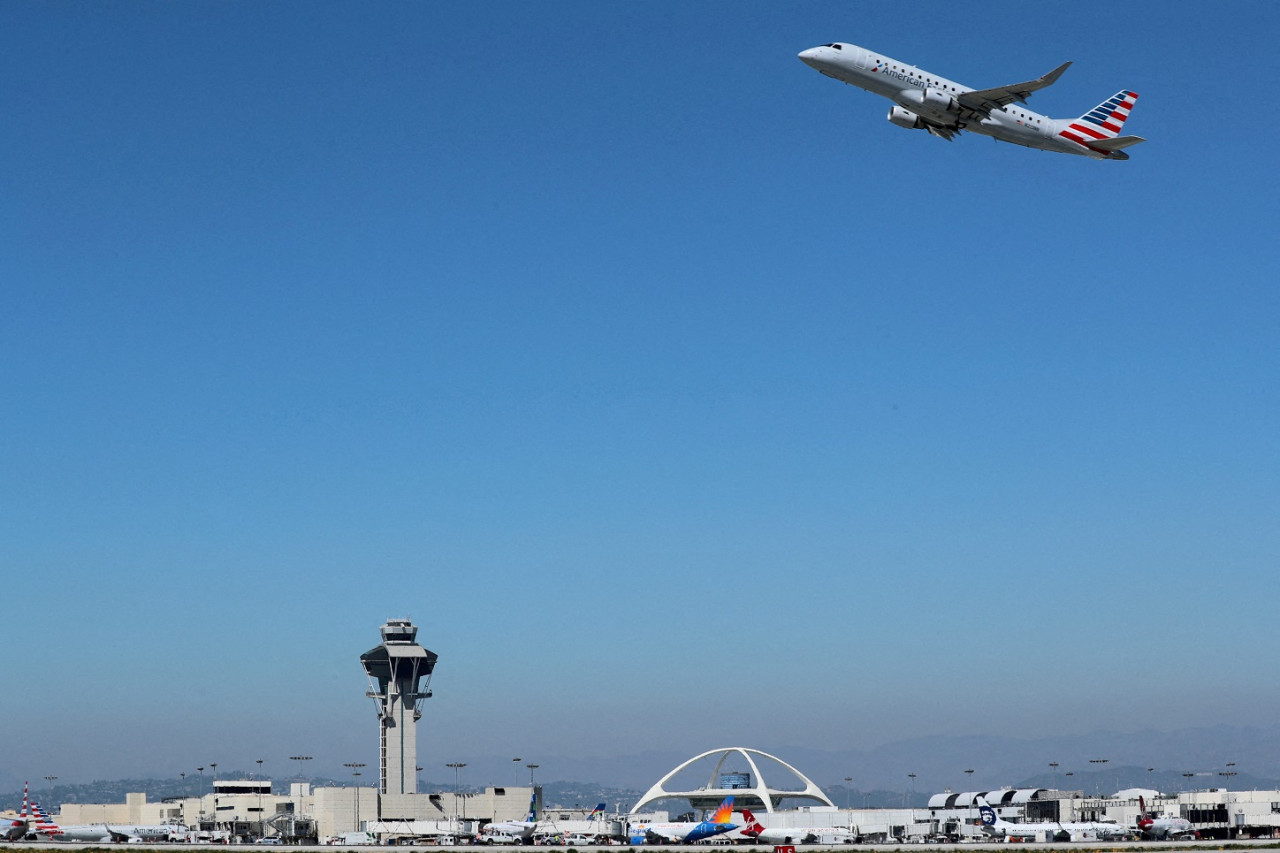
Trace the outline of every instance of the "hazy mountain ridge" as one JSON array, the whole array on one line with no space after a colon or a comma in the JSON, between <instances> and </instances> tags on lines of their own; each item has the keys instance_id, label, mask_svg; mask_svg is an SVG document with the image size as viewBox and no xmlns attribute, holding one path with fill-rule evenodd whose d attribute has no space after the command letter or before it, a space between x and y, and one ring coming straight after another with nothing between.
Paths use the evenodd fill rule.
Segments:
<instances>
[{"instance_id":1,"label":"hazy mountain ridge","mask_svg":"<svg viewBox=\"0 0 1280 853\"><path fill-rule=\"evenodd\" d=\"M932 736L899 741L864 750L828 750L772 744L743 744L778 756L817 783L838 806L922 804L930 794L949 788L955 790L1035 786L1110 793L1127 787L1152 787L1165 791L1217 787L1280 789L1280 725L1254 728L1218 726L1171 731L1099 732L1086 735L1052 735L1032 739L995 736ZM548 806L591 806L603 800L611 811L620 802L627 809L657 780L692 755L654 750L625 756L588 758L546 756L539 759L539 780ZM33 791L32 798L54 807L63 802L122 802L125 793L144 791L150 800L209 791L211 778L188 775L184 778L132 779L57 786ZM474 757L461 784L464 790L513 784L510 757ZM20 808L23 784L11 771L0 775L11 791L0 795L0 807ZM453 790L452 782L423 781L423 791ZM249 771L219 772L219 778L250 778ZM347 784L346 780L315 778L313 784ZM769 778L770 783L787 787L786 780ZM277 780L277 786L287 790L288 780Z\"/></svg>"}]
</instances>

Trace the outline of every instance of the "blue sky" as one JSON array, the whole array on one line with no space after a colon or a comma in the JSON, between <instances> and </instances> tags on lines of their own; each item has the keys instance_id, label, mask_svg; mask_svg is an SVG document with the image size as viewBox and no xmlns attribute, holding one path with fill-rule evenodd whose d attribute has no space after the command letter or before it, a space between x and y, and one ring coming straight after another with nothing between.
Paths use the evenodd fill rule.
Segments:
<instances>
[{"instance_id":1,"label":"blue sky","mask_svg":"<svg viewBox=\"0 0 1280 853\"><path fill-rule=\"evenodd\" d=\"M693 753L719 745L861 748L915 736L1250 724L1280 697L1274 673L1280 632L1254 601L1271 600L1280 541L1276 116L1251 92L1275 77L1279 11L1264 4L974 4L752 3L11 3L0 6L2 235L0 557L11 606L1 625L6 778L119 776L314 754L316 772L376 757L376 728L357 661L387 617L410 615L440 660L420 752L425 765L507 752L542 758L624 755L658 746ZM1071 58L1073 67L1029 106L1055 116L1079 115L1123 87L1141 94L1127 129L1150 139L1121 164L1040 153L968 135L951 144L886 123L887 101L816 75L795 54L833 39L858 43L976 87L1030 80Z\"/></svg>"}]
</instances>

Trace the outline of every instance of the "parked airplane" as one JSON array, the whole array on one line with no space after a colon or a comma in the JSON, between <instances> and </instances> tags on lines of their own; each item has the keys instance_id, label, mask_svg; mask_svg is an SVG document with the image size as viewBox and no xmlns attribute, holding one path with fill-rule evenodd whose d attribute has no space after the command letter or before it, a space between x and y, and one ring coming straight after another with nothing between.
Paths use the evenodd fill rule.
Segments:
<instances>
[{"instance_id":1,"label":"parked airplane","mask_svg":"<svg viewBox=\"0 0 1280 853\"><path fill-rule=\"evenodd\" d=\"M535 792L531 798L530 810L525 820L521 821L511 821L493 822L486 825L481 829L477 840L483 843L494 844L522 844L533 835L537 822L537 796Z\"/></svg>"},{"instance_id":2,"label":"parked airplane","mask_svg":"<svg viewBox=\"0 0 1280 853\"><path fill-rule=\"evenodd\" d=\"M12 841L24 838L28 832L29 824L28 819L30 815L28 789L24 784L23 807L22 811L17 817L9 818L0 818L0 840Z\"/></svg>"},{"instance_id":3,"label":"parked airplane","mask_svg":"<svg viewBox=\"0 0 1280 853\"><path fill-rule=\"evenodd\" d=\"M93 824L62 827L52 821L46 812L36 803L32 802L31 807L37 819L35 828L38 836L61 842L92 842L97 843L159 841L177 840L186 836L186 830L182 827L168 824L150 825Z\"/></svg>"},{"instance_id":4,"label":"parked airplane","mask_svg":"<svg viewBox=\"0 0 1280 853\"><path fill-rule=\"evenodd\" d=\"M932 135L950 140L963 130L993 137L997 140L1048 151L1077 154L1097 159L1129 160L1123 149L1144 141L1142 137L1118 135L1139 95L1124 89L1075 119L1055 119L1020 107L1033 92L1053 84L1071 63L1067 62L1036 80L979 91L850 43L830 43L800 52L799 58L820 73L895 101L887 117L891 123L909 129L925 129Z\"/></svg>"},{"instance_id":5,"label":"parked airplane","mask_svg":"<svg viewBox=\"0 0 1280 853\"><path fill-rule=\"evenodd\" d=\"M11 841L22 839L27 833L28 825L25 818L12 818L6 817L0 819L0 840Z\"/></svg>"},{"instance_id":6,"label":"parked airplane","mask_svg":"<svg viewBox=\"0 0 1280 853\"><path fill-rule=\"evenodd\" d=\"M1097 822L1060 822L1010 823L998 817L994 810L984 798L978 797L978 801L983 833L991 836L1022 839L1043 837L1045 841L1068 841L1078 838L1105 840L1125 840L1134 838L1134 831L1117 823Z\"/></svg>"},{"instance_id":7,"label":"parked airplane","mask_svg":"<svg viewBox=\"0 0 1280 853\"><path fill-rule=\"evenodd\" d=\"M730 796L718 807L710 819L699 822L685 822L642 824L637 825L633 834L640 833L648 840L661 843L677 843L690 844L737 829L737 824L732 823L733 805L734 798Z\"/></svg>"},{"instance_id":8,"label":"parked airplane","mask_svg":"<svg viewBox=\"0 0 1280 853\"><path fill-rule=\"evenodd\" d=\"M778 845L809 844L857 844L858 833L851 827L801 827L767 828L760 824L750 810L742 809L745 825L742 834L760 842Z\"/></svg>"},{"instance_id":9,"label":"parked airplane","mask_svg":"<svg viewBox=\"0 0 1280 853\"><path fill-rule=\"evenodd\" d=\"M1146 810L1145 799L1139 796L1140 812L1138 823L1138 828L1146 839L1172 840L1182 838L1196 838L1198 834L1189 821L1183 818L1166 814L1156 815L1149 815Z\"/></svg>"}]
</instances>

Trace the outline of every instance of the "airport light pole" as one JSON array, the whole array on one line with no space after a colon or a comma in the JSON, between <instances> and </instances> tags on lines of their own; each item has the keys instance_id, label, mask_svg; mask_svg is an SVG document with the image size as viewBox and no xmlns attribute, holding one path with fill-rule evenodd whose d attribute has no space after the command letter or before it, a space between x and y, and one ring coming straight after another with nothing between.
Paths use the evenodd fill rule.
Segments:
<instances>
[{"instance_id":1,"label":"airport light pole","mask_svg":"<svg viewBox=\"0 0 1280 853\"><path fill-rule=\"evenodd\" d=\"M305 778L302 769L306 763L312 760L312 756L308 755L293 755L289 759L298 763L298 774L299 782L302 783ZM302 787L300 783L296 808L294 816L295 820L302 815L303 811L302 807L303 803Z\"/></svg>"},{"instance_id":2,"label":"airport light pole","mask_svg":"<svg viewBox=\"0 0 1280 853\"><path fill-rule=\"evenodd\" d=\"M967 823L972 827L973 817L973 798L971 795L969 801L968 816ZM975 771L972 767L968 769L964 770L968 780L965 787L972 789L971 785L972 775ZM971 790L967 793L972 793L972 790Z\"/></svg>"},{"instance_id":3,"label":"airport light pole","mask_svg":"<svg viewBox=\"0 0 1280 853\"><path fill-rule=\"evenodd\" d=\"M218 822L217 808L216 783L216 771L217 763L212 761L209 765L211 772L211 788L213 788L215 794L213 799L214 809L212 817L212 829L216 831Z\"/></svg>"},{"instance_id":4,"label":"airport light pole","mask_svg":"<svg viewBox=\"0 0 1280 853\"><path fill-rule=\"evenodd\" d=\"M361 774L359 770L367 765L365 763L357 762L349 762L342 765L352 770L353 778L353 784L355 784L355 804L354 808L355 820L355 831L360 831L359 808L360 790L358 784L358 778Z\"/></svg>"},{"instance_id":5,"label":"airport light pole","mask_svg":"<svg viewBox=\"0 0 1280 853\"><path fill-rule=\"evenodd\" d=\"M846 810L851 812L851 787L852 777L846 776L844 779L846 790Z\"/></svg>"},{"instance_id":6,"label":"airport light pole","mask_svg":"<svg viewBox=\"0 0 1280 853\"><path fill-rule=\"evenodd\" d=\"M445 766L454 769L455 775L455 790L454 788L455 799L454 803L455 835L460 832L459 811L460 769L468 765L464 762L448 762Z\"/></svg>"},{"instance_id":7,"label":"airport light pole","mask_svg":"<svg viewBox=\"0 0 1280 853\"><path fill-rule=\"evenodd\" d=\"M530 770L531 801L537 806L537 793L534 778L534 772L540 765L534 763L530 763L525 766ZM536 817L537 812L535 808L534 813Z\"/></svg>"},{"instance_id":8,"label":"airport light pole","mask_svg":"<svg viewBox=\"0 0 1280 853\"><path fill-rule=\"evenodd\" d=\"M1090 763L1093 764L1098 765L1100 770L1105 769L1105 765L1109 762L1109 759L1103 758L1098 759L1089 759ZM1102 786L1103 782L1101 776L1098 776L1097 791L1099 797L1102 797Z\"/></svg>"},{"instance_id":9,"label":"airport light pole","mask_svg":"<svg viewBox=\"0 0 1280 853\"><path fill-rule=\"evenodd\" d=\"M1057 770L1059 766L1059 762L1050 762L1048 766L1049 766L1054 775L1054 780L1055 790L1059 786Z\"/></svg>"},{"instance_id":10,"label":"airport light pole","mask_svg":"<svg viewBox=\"0 0 1280 853\"><path fill-rule=\"evenodd\" d=\"M914 794L915 790L914 787L917 776L914 772L908 774L909 782L908 802L913 810L914 808Z\"/></svg>"},{"instance_id":11,"label":"airport light pole","mask_svg":"<svg viewBox=\"0 0 1280 853\"><path fill-rule=\"evenodd\" d=\"M263 818L263 811L261 782L263 759L259 758L256 762L258 766L258 777L257 782L259 829L258 836L263 838L265 826Z\"/></svg>"}]
</instances>

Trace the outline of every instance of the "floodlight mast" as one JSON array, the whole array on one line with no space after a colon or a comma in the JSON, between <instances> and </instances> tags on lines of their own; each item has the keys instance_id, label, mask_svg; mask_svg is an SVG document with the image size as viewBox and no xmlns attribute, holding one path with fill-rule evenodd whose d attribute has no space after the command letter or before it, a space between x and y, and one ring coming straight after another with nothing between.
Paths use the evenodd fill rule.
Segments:
<instances>
[{"instance_id":1,"label":"floodlight mast","mask_svg":"<svg viewBox=\"0 0 1280 853\"><path fill-rule=\"evenodd\" d=\"M417 793L416 725L421 716L419 702L431 697L430 680L438 656L416 642L417 627L407 619L388 619L381 629L382 644L361 655L361 663L368 677L370 690L365 694L373 699L380 723L379 784L382 794Z\"/></svg>"}]
</instances>

